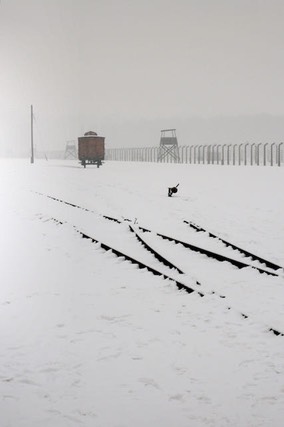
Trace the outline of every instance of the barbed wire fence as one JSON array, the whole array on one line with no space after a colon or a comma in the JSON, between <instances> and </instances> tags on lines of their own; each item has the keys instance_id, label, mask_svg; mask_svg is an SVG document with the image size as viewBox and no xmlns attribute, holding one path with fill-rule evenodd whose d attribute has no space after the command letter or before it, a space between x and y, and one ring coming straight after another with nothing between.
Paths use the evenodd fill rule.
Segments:
<instances>
[{"instance_id":1,"label":"barbed wire fence","mask_svg":"<svg viewBox=\"0 0 284 427\"><path fill-rule=\"evenodd\" d=\"M163 156L162 160L159 161L160 147L148 147L116 148L107 148L105 154L105 160L116 161L147 162L176 163L192 164L215 165L240 165L251 166L255 165L260 166L280 166L284 164L284 142L279 143L253 143L231 144L198 145L184 146L178 146L179 157L179 161L170 154Z\"/></svg>"}]
</instances>

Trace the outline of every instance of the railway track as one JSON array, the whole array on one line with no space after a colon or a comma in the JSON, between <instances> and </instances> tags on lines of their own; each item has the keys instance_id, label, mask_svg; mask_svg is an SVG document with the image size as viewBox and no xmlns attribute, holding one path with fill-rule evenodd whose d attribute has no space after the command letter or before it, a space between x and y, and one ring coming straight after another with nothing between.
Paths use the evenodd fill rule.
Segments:
<instances>
[{"instance_id":1,"label":"railway track","mask_svg":"<svg viewBox=\"0 0 284 427\"><path fill-rule=\"evenodd\" d=\"M226 241L189 221L184 221L184 223L188 224L197 231L207 232L209 236L222 242L225 246L233 248L236 251L242 256L253 260L265 265L266 269L252 265L248 262L244 262L221 254L220 253L211 251L203 247L197 246L187 242L182 241L170 236L159 233L154 233L161 238L172 242L176 244L180 244L189 250L194 251L221 262L227 262L240 269L249 267L261 273L273 276L277 276L284 271L283 267L280 266L241 248L231 243ZM70 206L74 208L96 214L98 213L94 211L49 195L45 195L41 193L36 193L53 200ZM122 220L106 215L99 214L103 218L117 223L128 222L132 223L132 221L126 218ZM139 230L151 233L153 231L144 227L138 226ZM157 259L162 258L161 256L156 255ZM177 267L170 267L178 270L180 269ZM168 260L167 265L170 266L171 264ZM131 226L131 231L134 231ZM146 245L144 241L144 246ZM138 235L137 237L139 241Z\"/></svg>"},{"instance_id":2,"label":"railway track","mask_svg":"<svg viewBox=\"0 0 284 427\"><path fill-rule=\"evenodd\" d=\"M158 251L143 238L143 233L151 233L151 230L133 224L129 219L124 218L123 220L105 215L99 215L103 218L109 221L113 221L118 224L125 222L129 222L128 226L130 231L141 245L156 258L160 264L162 264L171 270L171 273L165 273L159 268L154 267L106 243L95 237L92 233L88 233L73 225L74 228L82 237L100 245L103 250L112 252L115 256L119 257L136 265L141 269L145 269L153 274L169 280L176 285L178 289L186 291L189 294L196 293L201 297L207 295L213 296L221 300L226 301L226 296L215 291L208 291L204 289L202 284L198 281L188 280L188 277L181 281L180 276L184 274L183 270ZM250 258L260 261L273 271L271 271L253 266L227 257L223 255L207 250L159 233L155 233L159 238L170 241L174 244L179 244L188 250L197 252L219 261L225 261L240 269L250 267L258 273L274 276L278 276L278 270L283 268L255 255L234 246L244 255L245 251ZM98 214L97 212L88 209L52 196L36 193L57 202L62 203L74 208L91 213ZM276 328L267 326L266 329L278 336L284 336L284 333ZM252 316L241 311L236 311L245 319ZM63 225L64 222L56 218L50 218L58 224ZM231 305L226 305L227 310L234 310ZM207 231L202 228L195 231ZM211 238L219 238L212 234Z\"/></svg>"},{"instance_id":3,"label":"railway track","mask_svg":"<svg viewBox=\"0 0 284 427\"><path fill-rule=\"evenodd\" d=\"M202 232L207 233L210 238L216 239L222 242L226 247L230 247L246 257L248 257L263 264L267 267L273 270L283 270L283 267L280 266L259 256L252 253L232 243L225 240L209 231L194 223L193 222L184 220L184 224L185 222L187 224L197 232Z\"/></svg>"},{"instance_id":4,"label":"railway track","mask_svg":"<svg viewBox=\"0 0 284 427\"><path fill-rule=\"evenodd\" d=\"M279 275L277 271L284 272L284 268L257 255L243 249L231 243L224 240L220 237L200 227L189 221L183 221L198 232L203 232L208 233L209 237L216 239L222 242L225 246L230 247L235 250L241 255L247 259L251 259L265 265L266 268L262 268L252 265L248 262L244 262L221 254L217 252L211 251L205 248L198 246L192 244L161 233L154 233L158 236L166 240L168 240L176 244L180 244L189 250L203 254L210 258L214 259L221 262L227 262L240 269L249 267L261 273L264 273L273 276L277 276ZM45 195L41 193L36 193L49 198L53 200L84 211L98 214L97 212L49 195ZM122 220L106 215L100 215L100 216L108 220L118 223L122 223L123 221L132 222L130 219L125 218ZM144 227L138 226L139 230L150 233L154 231Z\"/></svg>"}]
</instances>

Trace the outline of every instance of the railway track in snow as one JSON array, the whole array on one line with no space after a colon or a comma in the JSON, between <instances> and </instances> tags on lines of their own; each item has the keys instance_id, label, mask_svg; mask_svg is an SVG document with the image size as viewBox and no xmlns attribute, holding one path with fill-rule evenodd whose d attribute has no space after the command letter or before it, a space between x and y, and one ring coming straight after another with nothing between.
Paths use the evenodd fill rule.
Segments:
<instances>
[{"instance_id":1,"label":"railway track in snow","mask_svg":"<svg viewBox=\"0 0 284 427\"><path fill-rule=\"evenodd\" d=\"M200 232L207 233L210 238L216 239L223 243L226 247L229 247L237 251L241 254L255 261L257 261L265 265L266 267L271 269L275 271L278 270L283 270L283 267L280 266L259 256L252 253L236 245L221 238L220 236L216 235L209 231L194 223L193 222L184 220L183 222L187 224L197 232Z\"/></svg>"},{"instance_id":2,"label":"railway track in snow","mask_svg":"<svg viewBox=\"0 0 284 427\"><path fill-rule=\"evenodd\" d=\"M192 244L161 233L157 233L145 227L138 226L138 229L144 232L153 233L161 238L183 246L189 250L203 254L210 258L214 259L221 262L227 262L240 269L249 267L256 270L260 273L263 273L274 276L278 276L278 271L283 273L284 269L283 267L263 258L227 241L190 221L183 220L183 222L188 225L196 231L207 233L209 237L218 240L224 244L224 246L232 248L248 261L246 262L233 258L227 256L220 253L209 250L206 248L198 246ZM41 193L36 193L38 194L80 210L96 214L97 212L49 195L45 195ZM108 220L118 223L126 222L133 223L130 219L125 218L122 220L106 215L99 214L100 216ZM250 260L258 262L265 267L260 267L250 264Z\"/></svg>"},{"instance_id":3,"label":"railway track in snow","mask_svg":"<svg viewBox=\"0 0 284 427\"><path fill-rule=\"evenodd\" d=\"M177 239L160 233L156 233L149 229L140 226L125 218L122 220L107 215L103 215L73 203L48 195L36 193L55 201L80 210L98 215L106 220L114 222L118 224L127 223L129 229L139 243L162 265L167 267L167 273L160 268L133 257L127 253L97 238L91 233L84 231L74 224L73 227L82 237L100 245L103 250L110 251L116 256L136 265L141 269L145 269L153 274L169 280L175 284L179 290L183 290L190 294L195 292L201 297L212 295L226 303L226 295L215 290L208 291L200 282L196 280L188 279L185 272L177 264L164 255L148 241L145 235L151 234L154 238L165 240L169 242L173 245L180 245L188 251L193 251L212 259L216 261L228 263L239 269L248 268L253 269L256 273L265 274L269 276L277 276L283 272L283 268L278 265L238 247L227 241L188 221L183 222L192 227L195 231L207 233L210 238L217 239L227 246L232 248L248 260L257 261L266 267L264 268L255 266L210 250ZM284 331L280 331L278 328L267 326L267 330L278 336L284 336ZM242 318L246 319L251 316L241 310L237 310ZM60 225L65 222L55 218L50 218ZM227 304L226 309L233 310L232 306ZM185 275L185 280L181 279L182 275Z\"/></svg>"}]
</instances>

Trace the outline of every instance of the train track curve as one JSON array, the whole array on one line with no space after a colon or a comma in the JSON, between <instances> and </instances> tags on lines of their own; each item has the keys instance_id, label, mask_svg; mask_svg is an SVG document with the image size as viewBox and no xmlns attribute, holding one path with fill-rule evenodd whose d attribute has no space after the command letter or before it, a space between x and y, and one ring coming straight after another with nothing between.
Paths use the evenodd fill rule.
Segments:
<instances>
[{"instance_id":1,"label":"train track curve","mask_svg":"<svg viewBox=\"0 0 284 427\"><path fill-rule=\"evenodd\" d=\"M223 300L227 297L214 291L209 292L203 290L202 284L198 281L194 283L185 283L188 281L178 279L171 274L167 274L124 252L106 243L101 241L92 235L81 230L75 225L72 227L80 234L82 238L89 239L91 242L99 244L102 249L106 251L110 251L116 256L124 259L136 265L141 269L145 269L155 275L169 280L176 285L179 290L185 290L188 294L197 293L201 298L206 295L211 295ZM250 267L258 272L278 277L277 273L258 268L229 258L224 256L190 244L162 234L156 233L160 237L175 243L181 244L189 250L200 252L217 260L227 261L239 268ZM133 224L129 224L129 229L135 236L138 242L142 244L146 250L152 254L160 263L174 270L180 275L185 273L175 264L156 250L143 239L140 232L151 232L151 230L138 226L134 227ZM36 193L49 198L57 202L66 204L70 207L97 214L96 212L80 206L49 195ZM119 224L126 221L131 223L131 220L127 219L120 220L111 216L99 214L101 217L109 221L113 221ZM284 333L276 328L268 326L267 330L278 336L284 336ZM53 217L51 219L62 226L65 222ZM237 312L245 319L251 316L241 311ZM226 308L231 311L233 308L227 305ZM274 265L274 268L281 269L282 267Z\"/></svg>"}]
</instances>

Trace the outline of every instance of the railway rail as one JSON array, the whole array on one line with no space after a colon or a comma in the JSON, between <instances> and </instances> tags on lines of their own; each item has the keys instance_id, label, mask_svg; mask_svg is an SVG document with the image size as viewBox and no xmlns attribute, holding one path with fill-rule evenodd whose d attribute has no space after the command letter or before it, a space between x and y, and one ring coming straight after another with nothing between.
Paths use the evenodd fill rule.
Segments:
<instances>
[{"instance_id":1,"label":"railway rail","mask_svg":"<svg viewBox=\"0 0 284 427\"><path fill-rule=\"evenodd\" d=\"M75 225L72 226L82 237L100 245L103 250L112 252L115 256L119 257L136 265L141 269L145 269L153 274L169 280L175 284L179 290L183 290L190 294L195 292L201 297L208 295L216 297L221 300L226 299L226 296L217 292L204 290L202 284L198 281L188 284L186 280L177 279L174 274L170 274L163 272L159 269L153 267L106 243L101 241L92 235L81 230ZM246 256L261 262L274 271L270 271L260 268L235 260L214 252L207 250L159 233L156 233L157 236L170 241L176 244L180 244L189 250L199 252L218 261L226 261L238 268L252 267L256 272L274 276L278 276L277 270L284 270L281 266L259 257L234 245L234 249L236 249ZM119 224L123 222L130 222L129 229L134 235L139 243L149 252L162 264L173 270L180 275L185 274L179 267L156 250L143 239L141 233L150 233L152 230L138 226L134 226L131 220L124 218L122 221L117 218L100 214L101 217L107 220L115 222ZM36 192L40 195L69 206L84 211L96 214L98 213L73 203L48 195ZM277 336L284 336L284 332L272 327L267 326L267 330L274 333ZM238 313L246 320L250 315L238 310ZM56 218L51 218L55 223L63 225L64 222ZM207 232L206 230L192 223L199 231ZM227 310L233 310L233 307L226 305ZM211 233L212 238L219 238ZM229 246L233 244L226 242ZM220 238L224 244L226 243ZM184 222L189 224L189 222L185 221Z\"/></svg>"},{"instance_id":2,"label":"railway rail","mask_svg":"<svg viewBox=\"0 0 284 427\"><path fill-rule=\"evenodd\" d=\"M283 269L284 268L280 266L259 256L252 253L232 243L225 240L209 231L194 223L193 222L184 220L184 224L185 222L187 224L197 232L203 232L208 234L208 236L214 239L217 239L222 242L225 246L230 247L235 250L247 257L264 264L269 268L275 270Z\"/></svg>"},{"instance_id":3,"label":"railway rail","mask_svg":"<svg viewBox=\"0 0 284 427\"><path fill-rule=\"evenodd\" d=\"M284 268L283 267L261 257L224 240L220 237L196 225L192 222L184 220L183 222L189 225L198 232L206 232L211 237L219 240L226 246L232 248L246 258L252 259L253 261L257 261L266 266L269 270L255 266L233 258L214 252L202 247L191 244L161 233L154 233L158 236L166 240L168 240L176 244L180 244L190 250L196 252L198 252L218 261L223 262L225 261L240 269L249 267L261 273L264 273L273 276L278 276L278 271L284 272ZM98 213L94 211L49 195L45 195L37 192L37 194L47 197L53 200L90 213ZM123 221L113 217L106 215L100 215L106 219L117 223L121 223L124 221L128 222L132 222L130 219L124 218ZM148 232L152 232L154 231L144 227L138 226L141 231Z\"/></svg>"}]
</instances>

